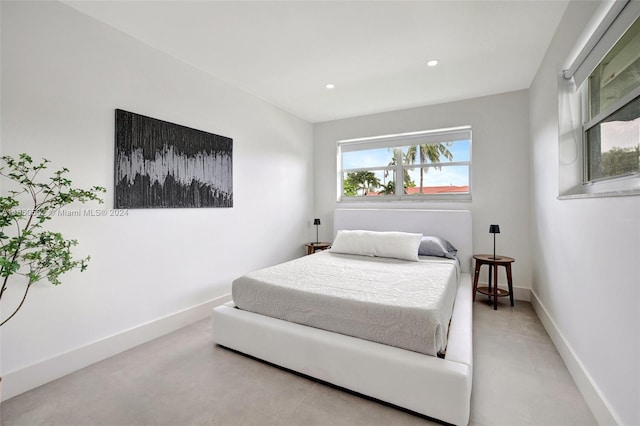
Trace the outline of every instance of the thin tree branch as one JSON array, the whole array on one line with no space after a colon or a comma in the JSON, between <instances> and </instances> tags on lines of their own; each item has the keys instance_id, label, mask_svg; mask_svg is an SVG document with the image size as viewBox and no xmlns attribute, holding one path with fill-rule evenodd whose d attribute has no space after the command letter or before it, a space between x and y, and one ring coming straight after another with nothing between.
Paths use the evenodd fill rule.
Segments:
<instances>
[{"instance_id":1,"label":"thin tree branch","mask_svg":"<svg viewBox=\"0 0 640 426\"><path fill-rule=\"evenodd\" d=\"M10 316L0 323L0 327L6 323L8 321L14 316L15 316L25 302L28 292L30 288L33 283L29 282L25 290L24 294L20 303ZM3 289L2 291L3 293L5 289L3 285ZM5 281L6 283L6 279L5 277Z\"/></svg>"}]
</instances>

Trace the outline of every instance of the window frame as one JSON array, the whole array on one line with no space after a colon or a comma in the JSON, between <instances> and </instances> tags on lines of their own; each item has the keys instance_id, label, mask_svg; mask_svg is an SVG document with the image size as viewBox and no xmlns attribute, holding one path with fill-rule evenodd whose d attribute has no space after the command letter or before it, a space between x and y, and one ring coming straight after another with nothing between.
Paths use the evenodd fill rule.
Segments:
<instances>
[{"instance_id":1,"label":"window frame","mask_svg":"<svg viewBox=\"0 0 640 426\"><path fill-rule=\"evenodd\" d=\"M399 201L403 202L420 201L471 201L472 187L472 129L469 125L448 128L420 131L361 138L341 140L337 142L337 202L388 202ZM344 194L344 178L346 173L361 171L379 171L388 170L394 173L395 182L401 179L404 184L404 169L415 169L431 167L437 167L444 168L454 166L468 166L468 192L433 194L404 194L404 185L395 184L395 191L394 195L374 196L350 196ZM425 163L403 164L402 157L402 149L395 149L404 147L458 141L469 141L469 160L432 163ZM343 153L362 151L383 148L395 150L395 165L377 166L369 167L344 169L342 165Z\"/></svg>"},{"instance_id":2,"label":"window frame","mask_svg":"<svg viewBox=\"0 0 640 426\"><path fill-rule=\"evenodd\" d=\"M640 184L640 171L627 173L628 174L607 177L595 178L590 179L589 172L589 153L590 147L587 132L594 127L602 123L609 117L636 100L640 97L640 86L639 86L596 115L595 117L588 121L588 109L584 113L583 117L587 117L587 121L582 124L582 136L583 184L590 185L603 186L608 183L612 184L623 185L628 181L631 186ZM588 84L585 84L583 99L583 110L589 107L590 98L588 92Z\"/></svg>"},{"instance_id":3,"label":"window frame","mask_svg":"<svg viewBox=\"0 0 640 426\"><path fill-rule=\"evenodd\" d=\"M561 128L560 145L573 139L579 159L577 163L559 161L561 186L559 199L630 196L640 195L640 173L632 173L617 176L589 179L589 146L586 132L620 110L640 96L640 88L637 87L591 118L590 107L589 78L621 38L640 16L640 1L614 1L600 10L601 21L592 28L591 35L573 57L572 63L561 72L566 84L566 95L559 93L560 97L565 96L565 101L569 108L569 116L565 117L561 107L560 122L570 123L571 131L564 137ZM575 121L571 116L571 104L576 106L580 114ZM575 168L570 164L576 164ZM567 184L573 185L567 188Z\"/></svg>"},{"instance_id":4,"label":"window frame","mask_svg":"<svg viewBox=\"0 0 640 426\"><path fill-rule=\"evenodd\" d=\"M600 107L598 113L592 117L592 100L591 96L593 91L591 87L593 75L610 53L617 45L620 41L631 29L635 25L640 25L640 15L625 29L620 38L616 39L615 42L610 42L606 45L607 49L603 57L599 59L594 68L586 79L583 84L583 123L582 127L583 157L583 183L587 185L614 181L623 182L629 179L636 179L640 178L640 170L619 175L592 178L590 175L590 155L591 149L590 138L586 135L590 130L603 123L609 118L640 98L640 84L630 91L619 98L614 102L603 109ZM598 96L602 96L600 91L598 91Z\"/></svg>"}]
</instances>

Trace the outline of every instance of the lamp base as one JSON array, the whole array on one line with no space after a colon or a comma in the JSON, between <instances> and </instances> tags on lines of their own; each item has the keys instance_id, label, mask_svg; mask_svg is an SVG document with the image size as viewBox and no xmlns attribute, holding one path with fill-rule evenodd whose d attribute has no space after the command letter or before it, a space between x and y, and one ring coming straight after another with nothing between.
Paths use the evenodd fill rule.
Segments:
<instances>
[{"instance_id":1,"label":"lamp base","mask_svg":"<svg viewBox=\"0 0 640 426\"><path fill-rule=\"evenodd\" d=\"M490 257L489 258L489 259L494 260L501 260L502 258L498 256L492 256Z\"/></svg>"}]
</instances>

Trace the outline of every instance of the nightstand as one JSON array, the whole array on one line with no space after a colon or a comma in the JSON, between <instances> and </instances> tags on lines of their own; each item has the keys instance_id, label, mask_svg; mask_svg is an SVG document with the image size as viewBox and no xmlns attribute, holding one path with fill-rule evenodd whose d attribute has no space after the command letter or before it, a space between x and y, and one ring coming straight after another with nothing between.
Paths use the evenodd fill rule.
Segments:
<instances>
[{"instance_id":1,"label":"nightstand","mask_svg":"<svg viewBox=\"0 0 640 426\"><path fill-rule=\"evenodd\" d=\"M509 295L511 306L514 306L513 290L511 264L516 260L506 256L498 256L494 259L492 254L479 254L472 257L475 259L475 266L473 292L473 301L475 301L476 292L481 293L493 298L493 302L494 310L497 310L497 301L498 297L505 297ZM482 265L489 265L489 280L488 287L478 287L478 281L480 270ZM503 266L506 270L508 290L498 288L498 266ZM493 286L491 282L492 271L493 273Z\"/></svg>"},{"instance_id":2,"label":"nightstand","mask_svg":"<svg viewBox=\"0 0 640 426\"><path fill-rule=\"evenodd\" d=\"M316 243L306 243L305 246L307 251L307 255L309 255L319 251L325 250L331 247L331 243L322 242L318 242Z\"/></svg>"}]
</instances>

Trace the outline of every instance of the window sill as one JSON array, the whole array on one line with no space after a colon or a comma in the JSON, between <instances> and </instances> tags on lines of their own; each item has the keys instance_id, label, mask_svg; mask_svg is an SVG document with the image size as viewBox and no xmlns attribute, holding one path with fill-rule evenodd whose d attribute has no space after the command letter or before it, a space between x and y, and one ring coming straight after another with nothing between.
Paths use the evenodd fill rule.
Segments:
<instances>
[{"instance_id":1,"label":"window sill","mask_svg":"<svg viewBox=\"0 0 640 426\"><path fill-rule=\"evenodd\" d=\"M558 196L557 199L562 200L597 198L623 197L632 196L640 196L640 188L636 189L622 190L613 191L593 192L588 192L569 194L563 194Z\"/></svg>"},{"instance_id":2,"label":"window sill","mask_svg":"<svg viewBox=\"0 0 640 426\"><path fill-rule=\"evenodd\" d=\"M556 197L560 200L594 198L608 198L617 197L640 196L640 176L636 175L626 176L596 182L577 185Z\"/></svg>"},{"instance_id":3,"label":"window sill","mask_svg":"<svg viewBox=\"0 0 640 426\"><path fill-rule=\"evenodd\" d=\"M345 197L337 200L338 203L417 203L440 202L470 202L472 199L470 194L453 196L451 195L433 196L423 197L415 196L411 198L383 197Z\"/></svg>"}]
</instances>

